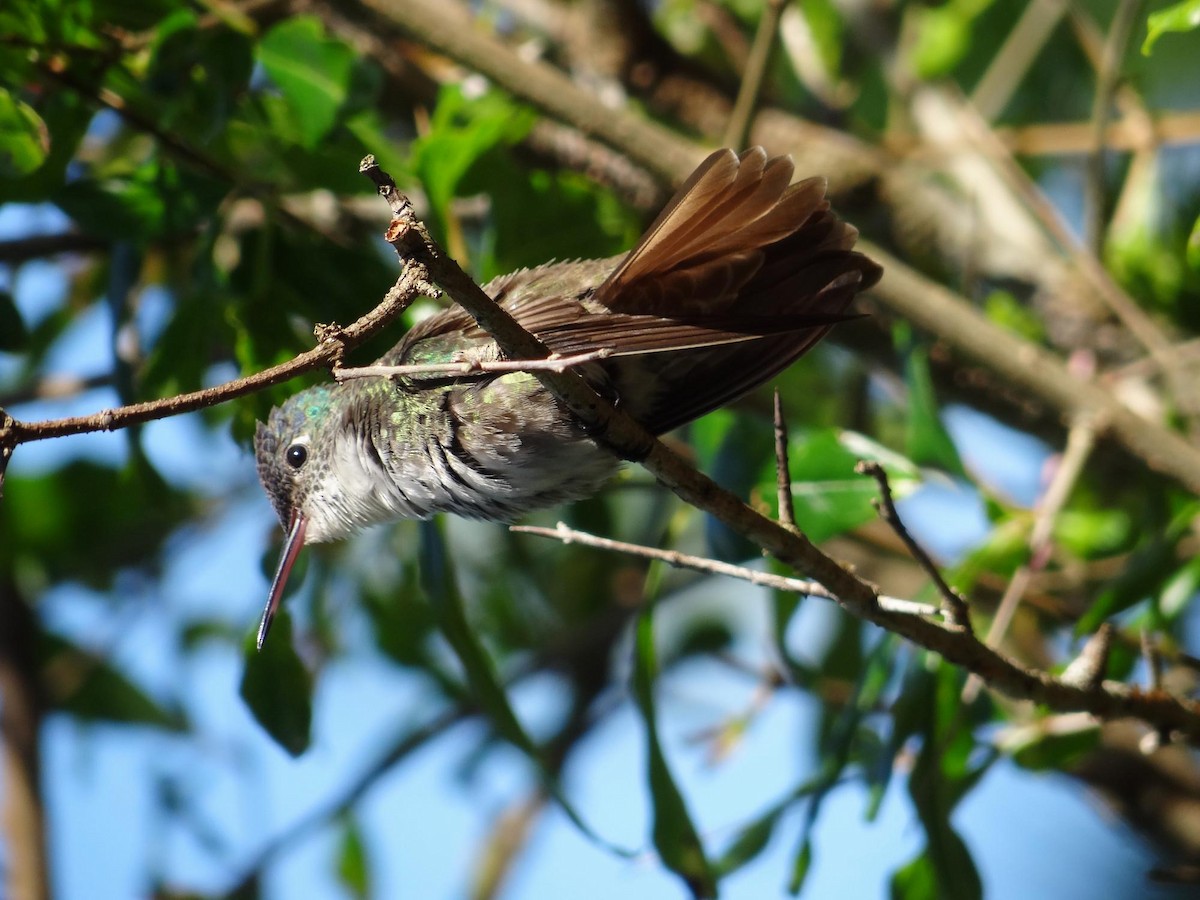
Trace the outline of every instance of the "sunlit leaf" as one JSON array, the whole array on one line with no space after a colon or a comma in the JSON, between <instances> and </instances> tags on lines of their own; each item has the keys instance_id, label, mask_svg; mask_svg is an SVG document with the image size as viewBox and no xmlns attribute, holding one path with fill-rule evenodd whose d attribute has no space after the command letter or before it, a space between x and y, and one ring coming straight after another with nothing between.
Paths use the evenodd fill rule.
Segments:
<instances>
[{"instance_id":1,"label":"sunlit leaf","mask_svg":"<svg viewBox=\"0 0 1200 900\"><path fill-rule=\"evenodd\" d=\"M258 59L273 81L282 91L297 119L305 147L312 148L327 134L334 124L348 93L354 62L354 51L342 42L325 37L323 24L319 19L302 16L287 19L270 30L258 45Z\"/></svg>"},{"instance_id":2,"label":"sunlit leaf","mask_svg":"<svg viewBox=\"0 0 1200 900\"><path fill-rule=\"evenodd\" d=\"M29 106L4 89L0 87L0 178L17 178L30 174L42 165L49 151L50 136L47 127L39 115Z\"/></svg>"},{"instance_id":3,"label":"sunlit leaf","mask_svg":"<svg viewBox=\"0 0 1200 900\"><path fill-rule=\"evenodd\" d=\"M1147 34L1142 46L1142 54L1149 55L1158 39L1167 33L1182 33L1195 30L1200 26L1200 0L1182 0L1184 1L1149 14L1147 21Z\"/></svg>"},{"instance_id":4,"label":"sunlit leaf","mask_svg":"<svg viewBox=\"0 0 1200 900\"><path fill-rule=\"evenodd\" d=\"M830 429L794 436L789 450L792 479L792 492L796 510L797 523L811 540L819 542L873 520L878 515L872 502L878 498L878 486L874 480L857 473L855 468L861 457L846 446L843 433ZM884 464L888 470L894 495L899 499L916 487L908 468L898 470Z\"/></svg>"}]
</instances>

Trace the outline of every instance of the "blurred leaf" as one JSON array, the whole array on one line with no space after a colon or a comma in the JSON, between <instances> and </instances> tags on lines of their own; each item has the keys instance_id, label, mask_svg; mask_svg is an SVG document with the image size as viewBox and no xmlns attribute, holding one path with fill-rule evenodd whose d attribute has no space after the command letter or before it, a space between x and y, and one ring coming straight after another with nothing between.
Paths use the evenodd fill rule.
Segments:
<instances>
[{"instance_id":1,"label":"blurred leaf","mask_svg":"<svg viewBox=\"0 0 1200 900\"><path fill-rule=\"evenodd\" d=\"M73 462L45 474L30 476L7 474L3 501L0 505L0 568L18 564L48 580L81 580L93 587L108 587L121 567L133 565L151 566L160 548L174 527L193 511L192 501L168 486L154 470L136 460L120 470L85 462Z\"/></svg>"},{"instance_id":2,"label":"blurred leaf","mask_svg":"<svg viewBox=\"0 0 1200 900\"><path fill-rule=\"evenodd\" d=\"M808 26L817 56L827 78L831 80L837 77L840 71L843 49L846 45L845 26L836 3L831 0L805 0L798 8Z\"/></svg>"},{"instance_id":3,"label":"blurred leaf","mask_svg":"<svg viewBox=\"0 0 1200 900\"><path fill-rule=\"evenodd\" d=\"M1160 164L1155 156L1149 163L1132 167L1122 190L1122 200L1112 219L1103 250L1106 264L1117 280L1136 296L1145 297L1165 306L1174 303L1184 286L1186 273L1183 248L1177 248L1167 238L1164 225L1166 200Z\"/></svg>"},{"instance_id":4,"label":"blurred leaf","mask_svg":"<svg viewBox=\"0 0 1200 900\"><path fill-rule=\"evenodd\" d=\"M654 681L657 675L652 608L640 616L637 624L633 682L634 696L645 725L647 748L647 768L653 808L653 842L662 862L684 880L694 897L716 897L717 891L716 880L682 795L673 777L658 737L654 699Z\"/></svg>"},{"instance_id":5,"label":"blurred leaf","mask_svg":"<svg viewBox=\"0 0 1200 900\"><path fill-rule=\"evenodd\" d=\"M49 151L50 135L45 123L31 107L16 98L7 90L0 88L0 178L19 178L36 171L44 162Z\"/></svg>"},{"instance_id":6,"label":"blurred leaf","mask_svg":"<svg viewBox=\"0 0 1200 900\"><path fill-rule=\"evenodd\" d=\"M10 292L6 290L0 289L0 351L9 352L17 352L21 350L28 340L29 336L19 311Z\"/></svg>"},{"instance_id":7,"label":"blurred leaf","mask_svg":"<svg viewBox=\"0 0 1200 900\"><path fill-rule=\"evenodd\" d=\"M1068 769L1086 755L1096 749L1100 742L1100 728L1093 720L1068 729L1058 727L1068 720L1063 717L1048 717L1023 726L1010 728L1000 736L999 745L1004 752L1010 754L1017 764L1033 771L1060 771Z\"/></svg>"},{"instance_id":8,"label":"blurred leaf","mask_svg":"<svg viewBox=\"0 0 1200 900\"><path fill-rule=\"evenodd\" d=\"M87 233L108 237L118 234L129 239L147 239L190 230L214 211L225 195L225 187L207 177L179 167L168 161L144 163L131 171L76 179L58 191L53 201Z\"/></svg>"},{"instance_id":9,"label":"blurred leaf","mask_svg":"<svg viewBox=\"0 0 1200 900\"><path fill-rule=\"evenodd\" d=\"M606 841L590 828L562 792L555 774L547 770L543 754L524 729L514 712L489 656L468 621L463 598L458 588L439 519L420 521L420 580L443 635L448 641L465 670L475 699L486 713L492 726L508 741L524 753L538 766L545 784L571 822L590 840L618 855L631 856L631 852Z\"/></svg>"},{"instance_id":10,"label":"blurred leaf","mask_svg":"<svg viewBox=\"0 0 1200 900\"><path fill-rule=\"evenodd\" d=\"M1130 556L1126 565L1098 596L1077 623L1075 629L1075 635L1091 634L1107 619L1157 593L1173 569L1178 543L1191 527L1193 521L1200 512L1200 502L1191 501L1176 514L1163 532L1149 536Z\"/></svg>"},{"instance_id":11,"label":"blurred leaf","mask_svg":"<svg viewBox=\"0 0 1200 900\"><path fill-rule=\"evenodd\" d=\"M1197 218L1193 224L1187 240L1186 248L1185 252L1187 261L1192 270L1196 271L1200 271L1200 218Z\"/></svg>"},{"instance_id":12,"label":"blurred leaf","mask_svg":"<svg viewBox=\"0 0 1200 900\"><path fill-rule=\"evenodd\" d=\"M951 824L951 814L959 801L980 779L990 763L990 759L975 765L971 762L975 744L967 710L963 710L960 699L964 675L959 669L940 663L936 673L917 671L906 682L903 704L910 722L922 736L922 744L909 779L909 791L926 834L927 842L921 854L894 875L891 896L907 898L935 898L952 897L956 900L971 900L982 897L982 883L968 849Z\"/></svg>"},{"instance_id":13,"label":"blurred leaf","mask_svg":"<svg viewBox=\"0 0 1200 900\"><path fill-rule=\"evenodd\" d=\"M1167 580L1158 598L1158 612L1169 622L1173 621L1188 608L1200 589L1200 557L1192 557L1172 574Z\"/></svg>"},{"instance_id":14,"label":"blurred leaf","mask_svg":"<svg viewBox=\"0 0 1200 900\"><path fill-rule=\"evenodd\" d=\"M1165 34L1171 32L1187 32L1200 28L1200 0L1182 0L1182 1L1164 9L1151 13L1147 20L1147 34L1142 46L1142 54L1149 55L1152 51L1155 43Z\"/></svg>"},{"instance_id":15,"label":"blurred leaf","mask_svg":"<svg viewBox=\"0 0 1200 900\"><path fill-rule=\"evenodd\" d=\"M1054 522L1054 540L1075 555L1085 559L1092 559L1109 556L1126 546L1132 534L1132 526L1129 516L1125 511L1117 509L1095 509L1091 510L1067 509L1060 512Z\"/></svg>"},{"instance_id":16,"label":"blurred leaf","mask_svg":"<svg viewBox=\"0 0 1200 900\"><path fill-rule=\"evenodd\" d=\"M337 869L338 880L350 896L362 900L372 896L372 883L365 844L362 832L354 817L344 816L340 843L338 848Z\"/></svg>"},{"instance_id":17,"label":"blurred leaf","mask_svg":"<svg viewBox=\"0 0 1200 900\"><path fill-rule=\"evenodd\" d=\"M271 632L261 651L255 650L255 634L246 635L244 646L245 667L240 688L240 693L254 717L275 742L292 756L299 756L309 747L311 733L313 678L297 654L293 642L291 617L286 608L281 607L274 621Z\"/></svg>"},{"instance_id":18,"label":"blurred leaf","mask_svg":"<svg viewBox=\"0 0 1200 900\"><path fill-rule=\"evenodd\" d=\"M186 723L179 711L169 711L157 703L106 660L55 635L43 632L41 643L41 683L47 699L53 708L84 720L152 726L174 730L184 730Z\"/></svg>"},{"instance_id":19,"label":"blurred leaf","mask_svg":"<svg viewBox=\"0 0 1200 900\"><path fill-rule=\"evenodd\" d=\"M910 65L920 79L933 80L950 73L967 54L971 43L971 30L969 17L962 8L962 4L950 2L939 6L923 6L910 7L911 14L915 15L915 39L911 44Z\"/></svg>"},{"instance_id":20,"label":"blurred leaf","mask_svg":"<svg viewBox=\"0 0 1200 900\"><path fill-rule=\"evenodd\" d=\"M475 159L454 187L458 194L483 193L490 199L489 234L492 240L478 267L483 279L559 259L606 257L628 248L638 237L638 220L610 193L578 173L548 171L520 166L505 146L521 135L512 121L499 136L504 139Z\"/></svg>"},{"instance_id":21,"label":"blurred leaf","mask_svg":"<svg viewBox=\"0 0 1200 900\"><path fill-rule=\"evenodd\" d=\"M272 28L258 44L257 57L272 80L281 90L296 118L305 148L313 148L330 131L347 96L354 63L354 51L344 43L325 37L323 23L315 17L301 16L288 19Z\"/></svg>"},{"instance_id":22,"label":"blurred leaf","mask_svg":"<svg viewBox=\"0 0 1200 900\"><path fill-rule=\"evenodd\" d=\"M152 56L145 78L146 88L158 99L160 124L196 135L205 142L218 136L235 111L249 85L254 63L253 46L250 36L230 28L201 27L198 15L190 9L180 9L161 22L156 30Z\"/></svg>"},{"instance_id":23,"label":"blurred leaf","mask_svg":"<svg viewBox=\"0 0 1200 900\"><path fill-rule=\"evenodd\" d=\"M1028 305L1021 303L1010 291L1000 290L992 290L984 300L984 310L989 319L1010 331L1031 341L1041 343L1045 338L1045 327L1040 317L1033 312Z\"/></svg>"},{"instance_id":24,"label":"blurred leaf","mask_svg":"<svg viewBox=\"0 0 1200 900\"><path fill-rule=\"evenodd\" d=\"M955 476L967 477L956 448L942 421L930 371L927 351L922 346L914 346L908 351L905 369L909 411L907 423L906 452L909 458L918 464L935 466Z\"/></svg>"}]
</instances>

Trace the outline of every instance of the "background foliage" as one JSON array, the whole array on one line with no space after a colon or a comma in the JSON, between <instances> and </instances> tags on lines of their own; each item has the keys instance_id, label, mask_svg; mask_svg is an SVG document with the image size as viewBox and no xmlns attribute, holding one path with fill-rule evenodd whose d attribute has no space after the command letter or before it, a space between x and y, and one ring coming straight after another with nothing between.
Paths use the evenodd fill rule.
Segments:
<instances>
[{"instance_id":1,"label":"background foliage","mask_svg":"<svg viewBox=\"0 0 1200 900\"><path fill-rule=\"evenodd\" d=\"M1038 822L1047 771L1066 795L1088 784L1121 819L1102 839L1130 854L1090 872L1106 890L1145 896L1144 871L1186 882L1200 859L1200 775L1188 750L1146 752L1145 728L1041 711L970 685L962 672L825 604L463 521L403 524L311 553L265 652L250 653L250 635L278 539L248 452L253 425L298 382L177 420L17 447L0 500L0 697L6 764L0 871L9 897L83 894L104 881L110 896L398 895L527 896L744 892L888 890L902 898L1095 894L1084 874L1068 888L1045 875L1064 851L1056 839L1009 847L1005 824ZM283 361L311 345L314 322L349 322L374 305L395 277L395 259L379 238L387 212L355 169L368 151L399 179L450 251L481 279L555 258L608 256L629 246L671 187L603 129L588 139L425 44L415 18L389 3L8 0L0 19L0 407L26 422L188 391ZM965 0L863 4L825 0L786 6L749 138L829 176L838 207L870 237L1027 340L1050 349L1150 419L1196 437L1200 256L1195 4L1060 4ZM853 472L862 455L887 459L907 516L987 627L1005 595L1016 613L998 641L1029 665L1060 670L1104 621L1118 627L1108 677L1147 680L1143 634L1170 690L1190 692L1194 679L1197 499L1185 487L1041 396L1021 396L939 332L917 332L869 298L858 321L781 377L799 526L894 595L933 600L925 580L874 515L875 484ZM708 144L720 144L764 14L760 2L673 0L654 5L590 0L573 4L489 2L473 8L477 24L529 58L542 57L597 93ZM756 549L630 470L600 497L537 517L610 537L733 561L754 560ZM769 393L708 416L682 434L701 468L758 506L775 504ZM959 810L998 781L1018 799L1018 818L965 835ZM1140 318L1101 303L1087 263L1099 260ZM391 332L358 354L370 360L399 336ZM88 826L128 824L123 840ZM429 775L426 752L450 763Z\"/></svg>"}]
</instances>

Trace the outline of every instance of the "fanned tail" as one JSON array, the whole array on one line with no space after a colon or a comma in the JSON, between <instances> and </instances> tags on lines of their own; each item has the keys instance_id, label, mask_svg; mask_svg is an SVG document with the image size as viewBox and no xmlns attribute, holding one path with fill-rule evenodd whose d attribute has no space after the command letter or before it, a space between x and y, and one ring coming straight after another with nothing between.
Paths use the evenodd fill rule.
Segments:
<instances>
[{"instance_id":1,"label":"fanned tail","mask_svg":"<svg viewBox=\"0 0 1200 900\"><path fill-rule=\"evenodd\" d=\"M769 158L760 146L736 155L730 150L715 151L690 177L631 252L596 290L593 301L614 315L589 316L558 331L555 342L585 345L583 330L595 333L606 317L619 336L615 343L618 356L627 351L653 355L614 359L606 364L618 395L629 402L628 412L656 432L664 432L721 406L776 375L821 339L835 322L845 319L853 296L879 282L883 269L853 249L858 231L831 212L824 178L810 178L791 185L793 165L788 157Z\"/></svg>"}]
</instances>

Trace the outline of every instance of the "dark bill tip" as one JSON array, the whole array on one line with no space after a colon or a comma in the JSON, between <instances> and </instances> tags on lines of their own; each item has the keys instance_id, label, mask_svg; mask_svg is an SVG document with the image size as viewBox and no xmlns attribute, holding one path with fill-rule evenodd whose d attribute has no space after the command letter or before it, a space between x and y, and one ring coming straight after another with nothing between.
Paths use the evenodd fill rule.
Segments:
<instances>
[{"instance_id":1,"label":"dark bill tip","mask_svg":"<svg viewBox=\"0 0 1200 900\"><path fill-rule=\"evenodd\" d=\"M268 598L259 625L256 644L257 650L261 651L279 606L288 577L303 546L306 520L302 512L295 511L292 515L290 524L279 563L271 585Z\"/></svg>"}]
</instances>

